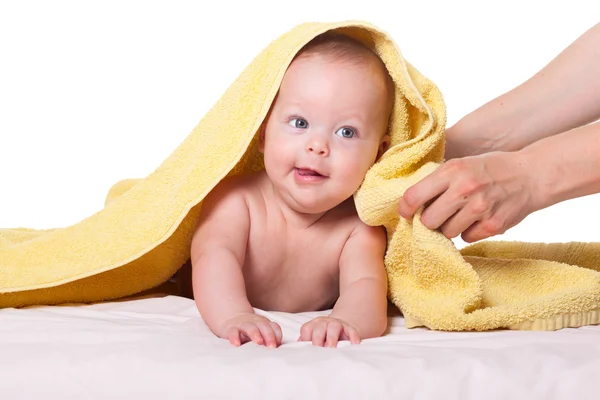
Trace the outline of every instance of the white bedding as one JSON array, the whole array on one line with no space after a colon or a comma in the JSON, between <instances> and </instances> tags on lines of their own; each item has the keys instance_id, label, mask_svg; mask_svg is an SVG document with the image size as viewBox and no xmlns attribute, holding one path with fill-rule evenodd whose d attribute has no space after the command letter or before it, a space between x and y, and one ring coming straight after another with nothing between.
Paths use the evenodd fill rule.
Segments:
<instances>
[{"instance_id":1,"label":"white bedding","mask_svg":"<svg viewBox=\"0 0 600 400\"><path fill-rule=\"evenodd\" d=\"M501 331L477 333L448 333L417 329L405 329L402 316L390 316L390 332L383 337L352 346L343 341L338 349L318 348L308 343L296 343L301 324L318 313L293 314L260 312L279 322L284 332L284 343L279 349L268 349L252 344L236 348L213 335L201 319L192 300L173 296L155 297L85 306L63 306L0 310L0 399L58 398L63 399L183 399L188 398L217 399L221 398L260 399L424 399L560 399L564 398L595 399L600 375L600 328L594 326L550 332Z\"/></svg>"}]
</instances>

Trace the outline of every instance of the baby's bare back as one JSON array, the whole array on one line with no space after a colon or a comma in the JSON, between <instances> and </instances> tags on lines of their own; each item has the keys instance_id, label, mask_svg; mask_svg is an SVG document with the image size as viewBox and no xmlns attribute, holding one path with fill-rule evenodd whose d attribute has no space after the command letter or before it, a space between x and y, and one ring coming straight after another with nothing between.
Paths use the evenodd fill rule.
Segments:
<instances>
[{"instance_id":1,"label":"baby's bare back","mask_svg":"<svg viewBox=\"0 0 600 400\"><path fill-rule=\"evenodd\" d=\"M312 311L332 308L339 295L339 260L343 247L359 220L351 201L346 202L322 216L318 221L308 227L298 225L293 221L289 221L277 202L261 184L243 185L250 213L250 231L243 271L248 299L254 308L292 312Z\"/></svg>"}]
</instances>

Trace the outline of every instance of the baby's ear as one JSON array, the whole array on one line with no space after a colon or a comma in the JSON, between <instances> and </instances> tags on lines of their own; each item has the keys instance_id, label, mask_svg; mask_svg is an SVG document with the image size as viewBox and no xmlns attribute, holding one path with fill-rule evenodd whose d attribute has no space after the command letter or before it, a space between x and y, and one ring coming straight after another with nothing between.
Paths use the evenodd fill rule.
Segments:
<instances>
[{"instance_id":1,"label":"baby's ear","mask_svg":"<svg viewBox=\"0 0 600 400\"><path fill-rule=\"evenodd\" d=\"M380 143L378 150L377 156L377 160L379 160L382 155L386 152L389 147L390 143L390 136L386 134L381 140Z\"/></svg>"}]
</instances>

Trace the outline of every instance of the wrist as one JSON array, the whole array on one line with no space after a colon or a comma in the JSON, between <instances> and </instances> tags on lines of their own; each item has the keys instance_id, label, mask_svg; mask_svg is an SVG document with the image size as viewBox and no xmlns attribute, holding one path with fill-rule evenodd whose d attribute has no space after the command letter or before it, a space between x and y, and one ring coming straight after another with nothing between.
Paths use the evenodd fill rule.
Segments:
<instances>
[{"instance_id":1,"label":"wrist","mask_svg":"<svg viewBox=\"0 0 600 400\"><path fill-rule=\"evenodd\" d=\"M374 314L369 317L363 316L363 318L354 314L354 319L349 316L339 313L334 309L329 315L329 317L339 320L347 324L356 329L362 339L377 337L381 336L386 330L388 321L387 317L387 313L381 315L379 318Z\"/></svg>"},{"instance_id":2,"label":"wrist","mask_svg":"<svg viewBox=\"0 0 600 400\"><path fill-rule=\"evenodd\" d=\"M514 154L519 158L519 162L526 168L529 185L529 190L533 204L533 208L532 212L546 208L562 201L569 197L567 194L574 180L567 177L572 174L566 170L570 167L555 153L549 151L544 140L542 140L524 148Z\"/></svg>"},{"instance_id":3,"label":"wrist","mask_svg":"<svg viewBox=\"0 0 600 400\"><path fill-rule=\"evenodd\" d=\"M330 314L327 316L330 318L336 319L345 323L349 325L358 330L359 326L356 325L355 321L346 314L342 312L341 314L338 309L336 311L335 307Z\"/></svg>"},{"instance_id":4,"label":"wrist","mask_svg":"<svg viewBox=\"0 0 600 400\"><path fill-rule=\"evenodd\" d=\"M538 209L544 208L563 201L600 192L600 123L595 123L540 140L522 149L519 153L533 177L533 191L537 196Z\"/></svg>"},{"instance_id":5,"label":"wrist","mask_svg":"<svg viewBox=\"0 0 600 400\"><path fill-rule=\"evenodd\" d=\"M501 150L508 151L511 146L508 142L509 140L511 129L500 121L496 122L492 119L483 119L486 114L476 114L475 112L466 116L451 127L445 131L446 146L445 155L446 159L460 158L470 156Z\"/></svg>"},{"instance_id":6,"label":"wrist","mask_svg":"<svg viewBox=\"0 0 600 400\"><path fill-rule=\"evenodd\" d=\"M547 207L552 204L551 195L547 181L551 177L542 172L544 168L540 166L540 160L537 153L528 148L513 152L507 152L503 153L512 160L512 164L519 173L523 182L522 189L528 197L527 201L528 205L528 209L527 214Z\"/></svg>"},{"instance_id":7,"label":"wrist","mask_svg":"<svg viewBox=\"0 0 600 400\"><path fill-rule=\"evenodd\" d=\"M232 314L227 315L220 320L215 323L215 328L213 331L218 335L216 336L222 337L226 336L227 331L231 325L235 325L237 321L245 316L255 314L253 310L249 311L242 311Z\"/></svg>"}]
</instances>

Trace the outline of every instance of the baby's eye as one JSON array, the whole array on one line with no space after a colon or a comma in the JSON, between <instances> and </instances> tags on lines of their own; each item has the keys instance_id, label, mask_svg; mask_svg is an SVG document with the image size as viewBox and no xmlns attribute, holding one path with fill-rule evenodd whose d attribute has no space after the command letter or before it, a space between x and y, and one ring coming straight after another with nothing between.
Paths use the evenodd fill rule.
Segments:
<instances>
[{"instance_id":1,"label":"baby's eye","mask_svg":"<svg viewBox=\"0 0 600 400\"><path fill-rule=\"evenodd\" d=\"M305 129L308 127L308 123L305 119L299 118L295 118L289 121L289 124L295 128L301 129Z\"/></svg>"},{"instance_id":2,"label":"baby's eye","mask_svg":"<svg viewBox=\"0 0 600 400\"><path fill-rule=\"evenodd\" d=\"M337 132L336 130L336 135L338 135L344 138L351 138L355 136L355 132L352 128L344 127L345 128L340 128Z\"/></svg>"}]
</instances>

